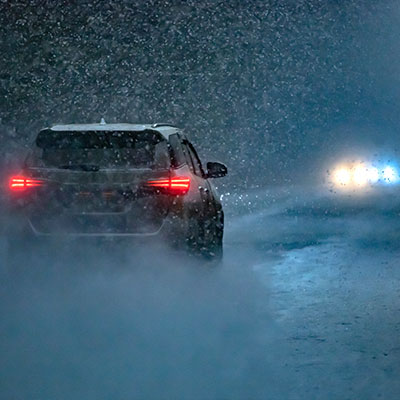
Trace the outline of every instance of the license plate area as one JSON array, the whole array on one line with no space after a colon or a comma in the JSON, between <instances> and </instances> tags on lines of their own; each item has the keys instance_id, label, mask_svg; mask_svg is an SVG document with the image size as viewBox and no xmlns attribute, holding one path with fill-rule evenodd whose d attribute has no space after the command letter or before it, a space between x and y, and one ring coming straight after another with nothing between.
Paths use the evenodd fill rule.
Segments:
<instances>
[{"instance_id":1,"label":"license plate area","mask_svg":"<svg viewBox=\"0 0 400 400\"><path fill-rule=\"evenodd\" d=\"M126 211L127 199L123 192L115 189L101 189L99 190L75 190L66 195L63 193L63 206L68 209L69 212L78 214L83 213L120 213Z\"/></svg>"}]
</instances>

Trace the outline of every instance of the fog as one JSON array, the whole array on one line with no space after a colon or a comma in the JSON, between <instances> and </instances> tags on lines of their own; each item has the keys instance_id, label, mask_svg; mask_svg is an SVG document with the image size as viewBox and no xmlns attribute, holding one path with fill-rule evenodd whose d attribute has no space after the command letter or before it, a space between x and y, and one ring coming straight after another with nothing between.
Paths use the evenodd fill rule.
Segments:
<instances>
[{"instance_id":1,"label":"fog","mask_svg":"<svg viewBox=\"0 0 400 400\"><path fill-rule=\"evenodd\" d=\"M398 291L399 223L398 186L342 192L327 181L337 163L370 160L398 165L400 143L398 134L400 7L397 1L209 1L20 1L0 1L0 177L3 183L0 193L0 399L315 399L328 398L397 399L399 395ZM215 181L222 199L226 220L223 261L217 265L167 247L165 243L128 240L85 240L66 238L18 242L18 252L9 258L9 240L14 221L10 216L7 178L17 172L33 138L41 128L58 123L98 123L103 116L107 122L155 123L170 122L182 127L196 146L203 162L217 160L228 164L229 176Z\"/></svg>"},{"instance_id":2,"label":"fog","mask_svg":"<svg viewBox=\"0 0 400 400\"><path fill-rule=\"evenodd\" d=\"M334 397L341 398L356 393L371 399L383 394L384 398L395 399L398 393L396 317L399 275L396 266L399 253L399 223L392 220L398 211L393 206L381 214L372 200L368 206L338 206L323 194L312 198L306 189L292 189L288 192L249 192L246 197L224 202L229 216L226 229L224 261L217 266L179 252L173 252L161 243L142 244L117 241L46 240L29 250L29 243L21 243L21 252L5 265L3 242L1 281L1 397L19 399L34 398L127 398L150 399L256 398L293 399ZM248 213L248 201L253 204L252 212ZM365 382L367 372L371 378Z\"/></svg>"},{"instance_id":3,"label":"fog","mask_svg":"<svg viewBox=\"0 0 400 400\"><path fill-rule=\"evenodd\" d=\"M36 247L36 254L28 262L23 256L27 243L21 243L21 256L10 266L14 271L9 275L2 270L1 307L2 356L1 377L2 398L97 398L199 398L216 397L243 398L251 395L258 398L278 378L270 363L280 356L267 345L277 330L266 309L267 296L263 292L263 302L257 294L261 289L260 284L241 269L243 260L226 258L227 264L216 269L182 254L172 254L150 245L139 248L110 244L100 246L96 243Z\"/></svg>"}]
</instances>

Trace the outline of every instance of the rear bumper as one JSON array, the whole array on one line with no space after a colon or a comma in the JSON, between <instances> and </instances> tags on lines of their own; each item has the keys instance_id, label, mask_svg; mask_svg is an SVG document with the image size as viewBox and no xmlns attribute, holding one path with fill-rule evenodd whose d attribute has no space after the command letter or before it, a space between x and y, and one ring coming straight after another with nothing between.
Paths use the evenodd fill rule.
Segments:
<instances>
[{"instance_id":1,"label":"rear bumper","mask_svg":"<svg viewBox=\"0 0 400 400\"><path fill-rule=\"evenodd\" d=\"M28 216L19 214L14 215L10 214L2 228L4 234L12 236L22 237L65 238L124 238L137 238L161 240L174 241L186 236L185 223L183 219L178 215L174 215L170 214L164 218L160 225L151 231L133 232L123 232L116 230L115 231L108 229L89 232L81 231L70 232L62 229L62 225L58 230L50 232L46 232L39 229Z\"/></svg>"},{"instance_id":2,"label":"rear bumper","mask_svg":"<svg viewBox=\"0 0 400 400\"><path fill-rule=\"evenodd\" d=\"M144 207L131 209L121 212L72 213L61 210L47 209L43 206L34 204L9 204L4 214L6 222L2 227L3 232L7 235L43 237L86 237L121 238L125 237L142 238L165 238L169 241L186 237L187 233L187 216L189 208L179 201L166 208L160 200L160 206L148 204Z\"/></svg>"},{"instance_id":3,"label":"rear bumper","mask_svg":"<svg viewBox=\"0 0 400 400\"><path fill-rule=\"evenodd\" d=\"M103 232L99 231L95 232L76 232L78 231L71 232L59 230L60 231L47 232L43 232L36 228L30 219L27 219L27 226L31 234L42 237L54 237L58 236L60 237L64 236L73 237L153 237L161 235L164 230L165 221L163 221L161 226L157 230L150 232L125 232L111 231Z\"/></svg>"}]
</instances>

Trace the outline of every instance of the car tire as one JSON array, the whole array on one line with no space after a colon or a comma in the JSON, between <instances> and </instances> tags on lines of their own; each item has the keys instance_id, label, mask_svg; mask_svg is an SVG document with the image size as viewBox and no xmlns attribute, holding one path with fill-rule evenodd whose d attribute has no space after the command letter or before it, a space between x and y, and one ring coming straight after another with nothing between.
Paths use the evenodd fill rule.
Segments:
<instances>
[{"instance_id":1,"label":"car tire","mask_svg":"<svg viewBox=\"0 0 400 400\"><path fill-rule=\"evenodd\" d=\"M185 241L186 246L186 250L191 254L197 255L201 254L201 250L204 245L204 230L201 222L196 218L189 218L187 225L187 231Z\"/></svg>"},{"instance_id":2,"label":"car tire","mask_svg":"<svg viewBox=\"0 0 400 400\"><path fill-rule=\"evenodd\" d=\"M223 231L216 231L213 237L209 240L208 244L203 250L203 254L205 258L212 260L218 261L222 260L223 256Z\"/></svg>"},{"instance_id":3,"label":"car tire","mask_svg":"<svg viewBox=\"0 0 400 400\"><path fill-rule=\"evenodd\" d=\"M210 226L204 228L205 234L204 239L205 237L204 244L202 250L203 255L206 259L216 261L222 260L223 256L223 243L224 221L224 215L222 209L213 220Z\"/></svg>"},{"instance_id":4,"label":"car tire","mask_svg":"<svg viewBox=\"0 0 400 400\"><path fill-rule=\"evenodd\" d=\"M206 261L219 262L223 256L223 235L224 219L222 211L221 211L216 218L208 222L196 217L187 217L184 221L184 248L187 253L196 257L199 257Z\"/></svg>"}]
</instances>

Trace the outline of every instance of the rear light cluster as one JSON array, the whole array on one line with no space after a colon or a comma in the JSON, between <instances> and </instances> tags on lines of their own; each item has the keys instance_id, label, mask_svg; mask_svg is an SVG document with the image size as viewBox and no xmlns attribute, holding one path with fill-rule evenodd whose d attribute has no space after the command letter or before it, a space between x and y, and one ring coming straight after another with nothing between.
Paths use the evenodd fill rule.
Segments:
<instances>
[{"instance_id":1,"label":"rear light cluster","mask_svg":"<svg viewBox=\"0 0 400 400\"><path fill-rule=\"evenodd\" d=\"M190 177L171 177L169 178L163 178L150 180L145 183L145 187L150 187L160 191L160 192L169 194L174 195L183 195L187 193L190 187ZM12 191L19 191L29 189L27 188L39 187L44 185L44 181L39 179L29 178L21 176L16 176L11 178L9 182L9 186ZM104 193L105 196L112 195L112 193Z\"/></svg>"},{"instance_id":2,"label":"rear light cluster","mask_svg":"<svg viewBox=\"0 0 400 400\"><path fill-rule=\"evenodd\" d=\"M16 176L11 178L9 184L10 189L13 190L24 190L28 188L41 186L45 183L43 181L38 179L28 178L20 176Z\"/></svg>"},{"instance_id":3,"label":"rear light cluster","mask_svg":"<svg viewBox=\"0 0 400 400\"><path fill-rule=\"evenodd\" d=\"M173 195L183 195L187 193L190 187L190 177L171 177L169 178L163 178L151 180L147 181L145 185L147 187L151 187L157 189L161 192Z\"/></svg>"}]
</instances>

